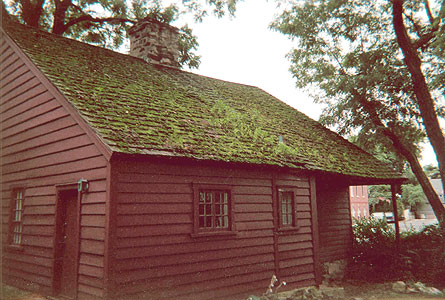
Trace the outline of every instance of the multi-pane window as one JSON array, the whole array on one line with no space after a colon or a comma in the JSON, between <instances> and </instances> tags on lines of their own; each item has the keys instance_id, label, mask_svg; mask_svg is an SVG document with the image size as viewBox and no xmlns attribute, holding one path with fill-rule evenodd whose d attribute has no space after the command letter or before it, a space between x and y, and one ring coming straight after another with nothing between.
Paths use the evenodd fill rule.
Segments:
<instances>
[{"instance_id":1,"label":"multi-pane window","mask_svg":"<svg viewBox=\"0 0 445 300\"><path fill-rule=\"evenodd\" d=\"M280 223L282 227L296 226L295 225L295 215L294 198L293 193L294 192L290 191L279 190L279 194L280 214Z\"/></svg>"},{"instance_id":2,"label":"multi-pane window","mask_svg":"<svg viewBox=\"0 0 445 300\"><path fill-rule=\"evenodd\" d=\"M11 216L11 245L21 245L22 243L23 224L24 196L24 189L15 189L13 192L13 196Z\"/></svg>"},{"instance_id":3,"label":"multi-pane window","mask_svg":"<svg viewBox=\"0 0 445 300\"><path fill-rule=\"evenodd\" d=\"M220 190L199 190L198 217L198 226L200 230L225 230L229 229L230 209L229 211L230 199L230 195L228 191Z\"/></svg>"}]
</instances>

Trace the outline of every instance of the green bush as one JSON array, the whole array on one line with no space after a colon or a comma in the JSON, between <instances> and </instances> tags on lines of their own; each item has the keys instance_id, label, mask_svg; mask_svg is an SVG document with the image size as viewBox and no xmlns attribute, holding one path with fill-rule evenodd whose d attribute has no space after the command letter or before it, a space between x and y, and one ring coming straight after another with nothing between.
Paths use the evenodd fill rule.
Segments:
<instances>
[{"instance_id":1,"label":"green bush","mask_svg":"<svg viewBox=\"0 0 445 300\"><path fill-rule=\"evenodd\" d=\"M353 233L354 237L353 242L350 261L347 272L347 276L352 279L380 282L391 280L411 280L434 284L445 285L445 242L443 233L438 225L431 225L426 227L420 231L410 230L401 234L401 241L399 250L395 241L395 230L384 221L372 219L361 219L356 221L353 226Z\"/></svg>"}]
</instances>

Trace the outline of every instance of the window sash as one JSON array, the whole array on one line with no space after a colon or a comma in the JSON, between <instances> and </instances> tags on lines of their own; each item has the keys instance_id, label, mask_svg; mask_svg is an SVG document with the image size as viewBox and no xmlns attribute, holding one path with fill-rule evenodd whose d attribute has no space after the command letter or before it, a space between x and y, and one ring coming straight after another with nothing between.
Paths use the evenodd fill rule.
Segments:
<instances>
[{"instance_id":1,"label":"window sash","mask_svg":"<svg viewBox=\"0 0 445 300\"><path fill-rule=\"evenodd\" d=\"M10 218L11 222L11 245L22 245L23 229L24 199L24 189L17 189L13 191L13 200L11 214Z\"/></svg>"},{"instance_id":2,"label":"window sash","mask_svg":"<svg viewBox=\"0 0 445 300\"><path fill-rule=\"evenodd\" d=\"M279 212L279 221L280 227L296 227L296 218L295 205L294 194L292 191L282 190L278 190Z\"/></svg>"},{"instance_id":3,"label":"window sash","mask_svg":"<svg viewBox=\"0 0 445 300\"><path fill-rule=\"evenodd\" d=\"M198 230L228 230L230 227L229 221L230 223L230 196L229 191L223 190L204 190L200 189L199 192L198 215Z\"/></svg>"}]
</instances>

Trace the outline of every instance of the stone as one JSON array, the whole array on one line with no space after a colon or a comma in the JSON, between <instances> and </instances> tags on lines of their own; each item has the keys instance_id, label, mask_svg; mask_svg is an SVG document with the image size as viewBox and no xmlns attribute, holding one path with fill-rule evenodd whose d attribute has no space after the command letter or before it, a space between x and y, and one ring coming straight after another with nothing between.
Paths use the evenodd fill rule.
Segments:
<instances>
[{"instance_id":1,"label":"stone","mask_svg":"<svg viewBox=\"0 0 445 300\"><path fill-rule=\"evenodd\" d=\"M392 284L392 289L394 292L401 293L405 293L406 289L406 285L405 282L401 281L397 281Z\"/></svg>"},{"instance_id":2,"label":"stone","mask_svg":"<svg viewBox=\"0 0 445 300\"><path fill-rule=\"evenodd\" d=\"M417 282L416 283L415 282L413 286L415 286L413 287L419 290L426 287L422 282Z\"/></svg>"},{"instance_id":3,"label":"stone","mask_svg":"<svg viewBox=\"0 0 445 300\"><path fill-rule=\"evenodd\" d=\"M323 276L324 282L329 282L327 283L343 280L347 263L346 262L345 260L336 260L338 261L328 262L323 264Z\"/></svg>"},{"instance_id":4,"label":"stone","mask_svg":"<svg viewBox=\"0 0 445 300\"><path fill-rule=\"evenodd\" d=\"M407 287L406 292L406 293L415 294L415 293L419 293L420 292L416 289L415 288Z\"/></svg>"},{"instance_id":5,"label":"stone","mask_svg":"<svg viewBox=\"0 0 445 300\"><path fill-rule=\"evenodd\" d=\"M320 285L320 292L321 292L323 296L328 297L341 299L345 299L345 291L343 287L329 287L331 286Z\"/></svg>"},{"instance_id":6,"label":"stone","mask_svg":"<svg viewBox=\"0 0 445 300\"><path fill-rule=\"evenodd\" d=\"M316 300L320 300L324 299L324 296L321 291L313 287L307 287L309 288L304 288L293 291L292 295L285 300L310 300L308 299Z\"/></svg>"},{"instance_id":7,"label":"stone","mask_svg":"<svg viewBox=\"0 0 445 300\"><path fill-rule=\"evenodd\" d=\"M430 296L442 296L444 295L441 291L436 288L432 287L422 287L424 288L419 288L419 290L422 294Z\"/></svg>"}]
</instances>

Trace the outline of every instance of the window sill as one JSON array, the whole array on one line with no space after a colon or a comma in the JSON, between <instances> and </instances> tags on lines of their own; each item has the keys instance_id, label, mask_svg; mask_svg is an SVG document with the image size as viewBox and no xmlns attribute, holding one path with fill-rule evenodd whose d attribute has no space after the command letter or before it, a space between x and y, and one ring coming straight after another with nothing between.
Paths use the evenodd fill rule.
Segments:
<instances>
[{"instance_id":1,"label":"window sill","mask_svg":"<svg viewBox=\"0 0 445 300\"><path fill-rule=\"evenodd\" d=\"M24 249L22 245L7 245L6 249L12 252L22 252Z\"/></svg>"},{"instance_id":2,"label":"window sill","mask_svg":"<svg viewBox=\"0 0 445 300\"><path fill-rule=\"evenodd\" d=\"M191 236L193 238L201 238L220 237L235 237L237 234L237 232L233 231L215 231L213 232L202 232L192 233Z\"/></svg>"},{"instance_id":3,"label":"window sill","mask_svg":"<svg viewBox=\"0 0 445 300\"><path fill-rule=\"evenodd\" d=\"M291 234L295 233L299 231L299 226L294 226L296 227L289 227L279 228L277 231L278 234L283 235Z\"/></svg>"}]
</instances>

